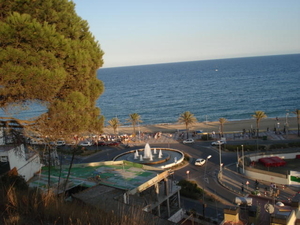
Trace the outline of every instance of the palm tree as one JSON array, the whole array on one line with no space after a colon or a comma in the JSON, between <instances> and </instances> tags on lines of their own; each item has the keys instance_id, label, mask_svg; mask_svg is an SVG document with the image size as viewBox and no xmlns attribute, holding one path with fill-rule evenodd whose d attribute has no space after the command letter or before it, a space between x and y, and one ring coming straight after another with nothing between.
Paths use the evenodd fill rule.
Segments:
<instances>
[{"instance_id":1,"label":"palm tree","mask_svg":"<svg viewBox=\"0 0 300 225\"><path fill-rule=\"evenodd\" d=\"M127 122L131 123L133 127L133 135L135 138L136 134L135 128L136 124L143 122L144 121L140 120L140 116L141 117L139 114L135 113L129 115L129 119L127 119Z\"/></svg>"},{"instance_id":2,"label":"palm tree","mask_svg":"<svg viewBox=\"0 0 300 225\"><path fill-rule=\"evenodd\" d=\"M118 118L116 117L114 118L112 118L112 119L108 121L109 125L113 128L114 132L114 135L117 135L117 130L118 128L121 124Z\"/></svg>"},{"instance_id":3,"label":"palm tree","mask_svg":"<svg viewBox=\"0 0 300 225\"><path fill-rule=\"evenodd\" d=\"M298 131L298 135L300 138L300 109L297 109L292 113L296 114L297 118Z\"/></svg>"},{"instance_id":4,"label":"palm tree","mask_svg":"<svg viewBox=\"0 0 300 225\"><path fill-rule=\"evenodd\" d=\"M219 118L220 125L221 131L221 135L223 138L223 129L224 125L227 121L227 119L225 118Z\"/></svg>"},{"instance_id":5,"label":"palm tree","mask_svg":"<svg viewBox=\"0 0 300 225\"><path fill-rule=\"evenodd\" d=\"M267 115L262 111L255 111L255 114L251 116L254 117L256 120L257 136L258 139L259 133L259 124L261 120L262 119L267 117Z\"/></svg>"},{"instance_id":6,"label":"palm tree","mask_svg":"<svg viewBox=\"0 0 300 225\"><path fill-rule=\"evenodd\" d=\"M191 112L187 111L183 113L182 113L178 119L179 124L180 123L184 123L186 127L187 135L187 139L188 137L189 129L189 125L194 123L198 121L197 120L195 116Z\"/></svg>"}]
</instances>

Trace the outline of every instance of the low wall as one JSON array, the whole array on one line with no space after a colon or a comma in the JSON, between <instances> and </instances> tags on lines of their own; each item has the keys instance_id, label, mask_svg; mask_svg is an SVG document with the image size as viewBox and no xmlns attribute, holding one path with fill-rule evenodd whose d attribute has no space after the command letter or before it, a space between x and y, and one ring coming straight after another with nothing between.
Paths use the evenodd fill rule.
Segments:
<instances>
[{"instance_id":1,"label":"low wall","mask_svg":"<svg viewBox=\"0 0 300 225\"><path fill-rule=\"evenodd\" d=\"M245 166L244 175L248 177L250 177L254 179L264 180L270 182L270 183L274 183L286 185L291 185L290 175L285 175L267 171L263 170L256 169L251 167ZM264 155L254 155L246 156L252 161L257 161L261 158L278 156L282 159L295 159L296 155L300 155L300 152L295 152L291 153L283 153ZM240 165L239 170L239 171L243 171Z\"/></svg>"},{"instance_id":2,"label":"low wall","mask_svg":"<svg viewBox=\"0 0 300 225\"><path fill-rule=\"evenodd\" d=\"M167 220L174 222L174 223L178 223L183 219L184 215L183 209L181 207L181 209L177 211L174 215L173 215Z\"/></svg>"},{"instance_id":3,"label":"low wall","mask_svg":"<svg viewBox=\"0 0 300 225\"><path fill-rule=\"evenodd\" d=\"M270 183L274 183L288 185L290 184L288 177L288 176L281 174L270 172L262 170L256 169L249 167L245 167L245 176L260 180L269 181Z\"/></svg>"}]
</instances>

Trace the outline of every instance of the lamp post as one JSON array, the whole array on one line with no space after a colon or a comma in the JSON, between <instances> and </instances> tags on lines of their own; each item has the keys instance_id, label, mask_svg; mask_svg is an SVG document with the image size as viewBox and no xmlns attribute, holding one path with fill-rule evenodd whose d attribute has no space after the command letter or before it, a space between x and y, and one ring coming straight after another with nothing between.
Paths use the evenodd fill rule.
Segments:
<instances>
[{"instance_id":1,"label":"lamp post","mask_svg":"<svg viewBox=\"0 0 300 225\"><path fill-rule=\"evenodd\" d=\"M189 179L189 175L190 171L188 170L186 171L187 177L188 181Z\"/></svg>"},{"instance_id":2,"label":"lamp post","mask_svg":"<svg viewBox=\"0 0 300 225\"><path fill-rule=\"evenodd\" d=\"M204 187L205 183L204 183L203 186L203 216L205 219L205 207L206 207L204 199L204 193L205 195ZM205 163L205 169L204 176L204 180L206 183L206 170L208 158L209 159L213 156L210 155L208 156L207 157Z\"/></svg>"},{"instance_id":3,"label":"lamp post","mask_svg":"<svg viewBox=\"0 0 300 225\"><path fill-rule=\"evenodd\" d=\"M222 172L222 166L221 163L222 165L221 152L221 143L219 140L219 160L220 168L220 172Z\"/></svg>"},{"instance_id":4,"label":"lamp post","mask_svg":"<svg viewBox=\"0 0 300 225\"><path fill-rule=\"evenodd\" d=\"M242 155L243 165L242 163L243 167L243 175L244 173L244 146L242 145L241 144L242 148Z\"/></svg>"},{"instance_id":5,"label":"lamp post","mask_svg":"<svg viewBox=\"0 0 300 225\"><path fill-rule=\"evenodd\" d=\"M288 131L289 125L288 120L289 112L287 109L286 117L285 130L286 134L286 138L288 138Z\"/></svg>"},{"instance_id":6,"label":"lamp post","mask_svg":"<svg viewBox=\"0 0 300 225\"><path fill-rule=\"evenodd\" d=\"M204 175L204 179L206 179L206 173L207 163L208 159L209 159L213 156L210 155L208 156L207 156L205 164L205 170Z\"/></svg>"},{"instance_id":7,"label":"lamp post","mask_svg":"<svg viewBox=\"0 0 300 225\"><path fill-rule=\"evenodd\" d=\"M170 148L170 143L172 136L172 134L169 135L168 144L168 148Z\"/></svg>"}]
</instances>

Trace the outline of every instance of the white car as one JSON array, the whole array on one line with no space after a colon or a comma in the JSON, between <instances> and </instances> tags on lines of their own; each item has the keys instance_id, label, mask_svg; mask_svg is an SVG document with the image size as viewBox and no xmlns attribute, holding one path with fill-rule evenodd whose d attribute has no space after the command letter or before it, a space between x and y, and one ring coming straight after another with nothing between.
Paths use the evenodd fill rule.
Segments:
<instances>
[{"instance_id":1,"label":"white car","mask_svg":"<svg viewBox=\"0 0 300 225\"><path fill-rule=\"evenodd\" d=\"M45 144L45 140L42 138L34 138L30 139L30 142L29 143L33 145L35 144L38 145Z\"/></svg>"},{"instance_id":2,"label":"white car","mask_svg":"<svg viewBox=\"0 0 300 225\"><path fill-rule=\"evenodd\" d=\"M59 140L56 142L56 146L64 146L66 144L64 140Z\"/></svg>"},{"instance_id":3,"label":"white car","mask_svg":"<svg viewBox=\"0 0 300 225\"><path fill-rule=\"evenodd\" d=\"M213 146L217 146L226 144L226 142L220 140L218 141L212 142L211 145Z\"/></svg>"},{"instance_id":4,"label":"white car","mask_svg":"<svg viewBox=\"0 0 300 225\"><path fill-rule=\"evenodd\" d=\"M79 142L79 146L87 147L88 146L92 146L92 143L89 141L84 141L80 143Z\"/></svg>"},{"instance_id":5,"label":"white car","mask_svg":"<svg viewBox=\"0 0 300 225\"><path fill-rule=\"evenodd\" d=\"M183 144L187 144L194 143L194 139L187 139L183 141Z\"/></svg>"},{"instance_id":6,"label":"white car","mask_svg":"<svg viewBox=\"0 0 300 225\"><path fill-rule=\"evenodd\" d=\"M195 164L197 166L203 166L206 162L206 160L202 158L198 158L200 159L196 159Z\"/></svg>"}]
</instances>

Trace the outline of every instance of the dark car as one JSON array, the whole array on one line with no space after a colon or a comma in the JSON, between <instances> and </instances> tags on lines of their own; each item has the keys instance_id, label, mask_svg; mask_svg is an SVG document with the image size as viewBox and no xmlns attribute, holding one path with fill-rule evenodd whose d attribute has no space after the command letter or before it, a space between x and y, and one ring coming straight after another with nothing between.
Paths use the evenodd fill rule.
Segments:
<instances>
[{"instance_id":1,"label":"dark car","mask_svg":"<svg viewBox=\"0 0 300 225\"><path fill-rule=\"evenodd\" d=\"M107 143L102 141L98 141L100 142L95 142L95 145L102 146L107 146Z\"/></svg>"},{"instance_id":2,"label":"dark car","mask_svg":"<svg viewBox=\"0 0 300 225\"><path fill-rule=\"evenodd\" d=\"M108 146L119 146L121 144L118 142L111 142L106 145Z\"/></svg>"}]
</instances>

